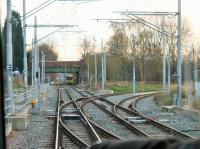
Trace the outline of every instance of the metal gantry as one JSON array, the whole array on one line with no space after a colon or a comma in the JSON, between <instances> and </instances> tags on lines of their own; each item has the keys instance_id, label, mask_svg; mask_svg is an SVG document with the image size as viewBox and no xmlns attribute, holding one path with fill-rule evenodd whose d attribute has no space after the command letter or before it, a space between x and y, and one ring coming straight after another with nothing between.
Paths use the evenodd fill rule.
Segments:
<instances>
[{"instance_id":1,"label":"metal gantry","mask_svg":"<svg viewBox=\"0 0 200 149\"><path fill-rule=\"evenodd\" d=\"M142 11L138 12L132 11L117 11L114 13L119 13L126 16L132 20L133 20L144 25L145 26L149 27L149 28L159 32L165 36L173 38L177 38L177 75L176 73L177 81L177 91L176 106L180 106L181 105L180 101L181 97L181 78L182 80L181 71L181 65L182 61L181 50L181 13L181 0L178 0L178 11L176 12L146 12ZM168 32L162 28L159 27L153 24L138 16L142 16L140 15L144 15L163 16L168 16L166 15L175 16L179 16L177 17L178 27L177 25L178 30L177 35L172 34L169 32ZM164 73L166 73L166 67L165 57L163 55L163 90L165 91L165 84L164 82L166 82L166 74L165 75ZM168 79L169 81L169 77L168 75ZM162 53L165 54L165 52Z\"/></svg>"},{"instance_id":2,"label":"metal gantry","mask_svg":"<svg viewBox=\"0 0 200 149\"><path fill-rule=\"evenodd\" d=\"M26 23L26 19L36 13L50 5L57 1L85 1L89 2L96 1L98 0L48 0L34 8L28 12L26 14L26 0L23 0L23 14L22 18L23 24L22 29L23 27L23 41L24 39L23 45L23 49L24 53L23 55L24 63L23 61L24 84L24 89L26 93L28 88L27 76L28 78L27 65L27 61L26 44L27 46L26 39L26 27L27 27ZM7 65L8 75L9 73L8 78L7 84L8 96L11 97L12 97L13 91L12 83L13 85L12 78L12 39L12 26L11 17L12 19L11 4L11 0L8 0L7 3L7 20L11 20L10 21L6 21L11 23L7 23L8 32L7 33L9 40L7 40L7 48L5 49L9 49L7 51ZM40 69L36 68L36 74L39 78L39 74ZM38 40L41 40L44 38L45 38L54 33L54 32L50 34ZM26 97L27 96L25 92L25 99ZM37 40L34 40L35 43ZM39 57L39 52L38 55L37 57ZM46 26L42 26L40 27L44 27ZM34 47L37 48L37 47L38 46ZM41 79L37 80L40 81L40 80ZM38 88L40 87L39 85ZM61 26L60 28L62 28ZM9 32L11 33L8 33ZM39 61L39 58L38 59Z\"/></svg>"}]
</instances>

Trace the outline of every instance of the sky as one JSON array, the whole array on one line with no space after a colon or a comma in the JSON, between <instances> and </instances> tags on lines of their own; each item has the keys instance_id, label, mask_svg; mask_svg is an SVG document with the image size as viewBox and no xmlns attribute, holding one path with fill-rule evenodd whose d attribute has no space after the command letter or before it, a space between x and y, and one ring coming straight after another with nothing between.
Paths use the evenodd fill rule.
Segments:
<instances>
[{"instance_id":1,"label":"sky","mask_svg":"<svg viewBox=\"0 0 200 149\"><path fill-rule=\"evenodd\" d=\"M75 60L80 59L81 55L80 48L80 41L85 37L91 38L95 37L97 46L97 49L100 49L100 42L102 37L104 41L107 41L112 34L112 32L107 21L97 21L92 19L100 18L104 19L109 18L109 19L116 18L123 18L118 14L112 11L127 11L125 10L134 11L177 11L177 0L100 0L93 2L87 2L57 1L48 6L35 14L27 18L27 24L33 24L35 15L37 16L38 24L61 24L78 25L78 27L61 29L67 31L85 31L81 33L69 32L57 32L40 42L54 42L57 52L59 56L59 60ZM199 36L200 30L200 26L199 11L200 1L196 0L182 0L182 16L187 18L190 22L195 35ZM26 12L28 12L42 3L49 0L26 0ZM38 39L48 34L57 29L58 28L38 28ZM12 0L12 9L17 10L22 16L22 4L23 0ZM1 21L4 22L6 14L6 0L2 0ZM33 28L27 28L27 44L31 43L33 36Z\"/></svg>"}]
</instances>

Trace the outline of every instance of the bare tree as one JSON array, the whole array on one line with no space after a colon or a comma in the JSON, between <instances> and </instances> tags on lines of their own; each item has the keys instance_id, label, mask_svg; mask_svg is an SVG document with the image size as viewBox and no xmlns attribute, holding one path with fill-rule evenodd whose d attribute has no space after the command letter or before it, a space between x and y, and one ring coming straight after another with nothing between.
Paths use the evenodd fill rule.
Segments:
<instances>
[{"instance_id":1,"label":"bare tree","mask_svg":"<svg viewBox=\"0 0 200 149\"><path fill-rule=\"evenodd\" d=\"M129 39L126 33L125 27L127 27L123 24L110 23L112 24L110 25L113 30L114 34L112 35L107 43L109 52L110 53L114 55L123 55L123 56L127 55L129 44Z\"/></svg>"},{"instance_id":2,"label":"bare tree","mask_svg":"<svg viewBox=\"0 0 200 149\"><path fill-rule=\"evenodd\" d=\"M90 64L89 66L90 60L89 62L90 57L90 53L92 45L90 40L87 38L83 38L83 39L80 44L80 48L82 49L82 53L81 54L83 59L86 63L87 67L87 79L89 83L90 77Z\"/></svg>"}]
</instances>

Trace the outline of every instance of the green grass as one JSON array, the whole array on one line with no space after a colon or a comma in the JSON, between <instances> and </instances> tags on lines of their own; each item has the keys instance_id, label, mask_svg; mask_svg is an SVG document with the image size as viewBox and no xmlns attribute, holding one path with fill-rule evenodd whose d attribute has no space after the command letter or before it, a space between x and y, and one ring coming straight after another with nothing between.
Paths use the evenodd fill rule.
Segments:
<instances>
[{"instance_id":1,"label":"green grass","mask_svg":"<svg viewBox=\"0 0 200 149\"><path fill-rule=\"evenodd\" d=\"M137 84L136 85L136 92L144 92L153 91L157 91L162 90L162 84L158 83L151 83L145 84L139 83ZM126 84L121 85L117 84L111 84L113 85L109 85L108 88L112 90L114 91L112 92L123 93L127 93L132 92L132 85L130 84L126 85Z\"/></svg>"},{"instance_id":2,"label":"green grass","mask_svg":"<svg viewBox=\"0 0 200 149\"><path fill-rule=\"evenodd\" d=\"M193 102L192 105L194 109L199 110L200 110L200 98L196 98Z\"/></svg>"},{"instance_id":3,"label":"green grass","mask_svg":"<svg viewBox=\"0 0 200 149\"><path fill-rule=\"evenodd\" d=\"M162 93L158 94L157 93L154 97L154 100L157 105L161 107L164 106L169 106L173 104L173 101L172 94L168 95L166 93L166 95Z\"/></svg>"}]
</instances>

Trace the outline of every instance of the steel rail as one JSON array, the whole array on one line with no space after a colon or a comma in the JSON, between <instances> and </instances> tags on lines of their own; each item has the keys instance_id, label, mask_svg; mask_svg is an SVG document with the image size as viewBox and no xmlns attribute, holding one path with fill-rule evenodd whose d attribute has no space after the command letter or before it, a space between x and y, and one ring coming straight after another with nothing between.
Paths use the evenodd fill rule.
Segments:
<instances>
[{"instance_id":1,"label":"steel rail","mask_svg":"<svg viewBox=\"0 0 200 149\"><path fill-rule=\"evenodd\" d=\"M112 112L106 109L106 108L92 100L93 99L88 99L90 100L85 101L85 105L86 104L90 102L94 104L106 113L112 117L114 117L119 123L120 124L124 125L125 127L131 131L138 136L147 137L149 137L149 135L135 127L131 124L126 121L118 116Z\"/></svg>"},{"instance_id":2,"label":"steel rail","mask_svg":"<svg viewBox=\"0 0 200 149\"><path fill-rule=\"evenodd\" d=\"M143 99L146 97L141 97L137 99L131 104L131 107L134 112L135 111L140 114L144 116L151 121L154 126L159 127L162 129L164 128L166 132L167 131L170 132L176 135L176 136L180 136L184 138L192 139L196 139L196 137L194 137L186 133L180 131L176 129L165 124L159 122L153 119L146 115L145 115L136 108L136 105L138 101Z\"/></svg>"},{"instance_id":3,"label":"steel rail","mask_svg":"<svg viewBox=\"0 0 200 149\"><path fill-rule=\"evenodd\" d=\"M106 109L106 108L99 104L94 101L96 99L105 99L103 98L98 96L95 98L91 98L86 101L83 103L84 105L88 103L88 102L92 102L94 104L102 110L109 115L110 115L116 119L119 123L123 125L133 133L139 136L148 137L150 136L144 132L145 131L140 130L132 125L132 124L129 123L117 115L110 111ZM94 95L93 93L86 91L88 93L92 95ZM79 92L81 94L84 96L85 96L83 93Z\"/></svg>"},{"instance_id":4,"label":"steel rail","mask_svg":"<svg viewBox=\"0 0 200 149\"><path fill-rule=\"evenodd\" d=\"M59 123L60 111L59 113L60 109L59 111L60 105L60 89L58 89L58 97L57 101L58 99L57 110L57 114L56 127L56 134L55 145L55 149L58 149L59 145Z\"/></svg>"},{"instance_id":5,"label":"steel rail","mask_svg":"<svg viewBox=\"0 0 200 149\"><path fill-rule=\"evenodd\" d=\"M91 124L96 130L97 132L98 130L99 134L103 134L103 136L106 136L110 138L120 140L125 140L120 137L106 130L94 122L90 120L88 120Z\"/></svg>"},{"instance_id":6,"label":"steel rail","mask_svg":"<svg viewBox=\"0 0 200 149\"><path fill-rule=\"evenodd\" d=\"M55 149L59 149L63 146L59 146L59 142L60 130L61 129L60 126L61 126L63 131L62 131L66 136L67 137L78 146L82 148L86 148L90 146L89 145L80 139L80 138L73 134L73 132L68 129L65 125L62 120L62 116L60 114L61 111L63 107L64 107L69 104L73 103L73 101L68 101L61 105L61 95L60 88L58 88L58 100L57 113L57 117L56 132L55 147Z\"/></svg>"},{"instance_id":7,"label":"steel rail","mask_svg":"<svg viewBox=\"0 0 200 149\"><path fill-rule=\"evenodd\" d=\"M114 113L123 119L117 112L116 107L118 107L124 110L124 112L128 112L138 116L144 119L146 119L149 124L150 125L151 125L170 135L171 134L175 135L176 136L180 136L181 138L185 138L189 139L194 138L192 139L196 138L192 136L180 131L176 129L161 123L157 121L152 119L146 115L140 112L136 109L135 109L132 111L121 106L103 98L100 100L104 100L102 101L106 102L111 105L112 108L113 106L112 110ZM137 97L137 99L142 99L146 97L153 96L151 95L145 95ZM147 133L150 137L152 136ZM141 129L137 127L137 126L135 127L139 129ZM136 102L134 101L133 101L134 103Z\"/></svg>"},{"instance_id":8,"label":"steel rail","mask_svg":"<svg viewBox=\"0 0 200 149\"><path fill-rule=\"evenodd\" d=\"M78 112L80 112L81 115L86 122L89 127L92 131L92 133L93 133L96 140L96 143L98 143L102 142L100 138L90 123L87 118L84 114L80 109L75 99L74 100L69 90L67 88L66 90L67 92L75 105Z\"/></svg>"},{"instance_id":9,"label":"steel rail","mask_svg":"<svg viewBox=\"0 0 200 149\"><path fill-rule=\"evenodd\" d=\"M157 91L156 93L152 93L144 95L139 95L127 98L124 100L120 101L120 103L119 104L115 104L110 101L109 101L104 98L100 98L103 100L109 103L109 104L113 104L113 111L116 115L120 117L120 116L121 115L117 114L116 109L117 106L122 108L125 109L130 112L128 108L127 110L125 107L120 106L120 104L122 104L125 100L129 100L136 97L138 98L131 103L132 110L131 111L135 114L136 114L145 119L149 121L154 127L158 128L163 131L170 134L172 133L173 134L176 136L181 136L179 137L186 138L191 139L191 138L195 139L196 138L192 136L180 131L176 129L161 123L157 121L152 119L146 115L140 112L136 109L136 102L137 104L138 100L140 100L146 97L151 96L155 94L157 94ZM92 93L87 91L86 92L91 94L92 96ZM134 109L133 107L134 104Z\"/></svg>"},{"instance_id":10,"label":"steel rail","mask_svg":"<svg viewBox=\"0 0 200 149\"><path fill-rule=\"evenodd\" d=\"M89 146L89 144L88 144L83 141L82 140L82 139L77 136L68 128L67 128L62 119L62 118L61 116L59 120L62 126L66 131L65 134L66 132L69 136L70 134L71 141L72 139L74 143L75 141L80 146L85 148ZM73 101L68 101L64 103L64 105L63 103L59 109L61 112L62 108L63 108L67 106L69 104L73 103Z\"/></svg>"}]
</instances>

